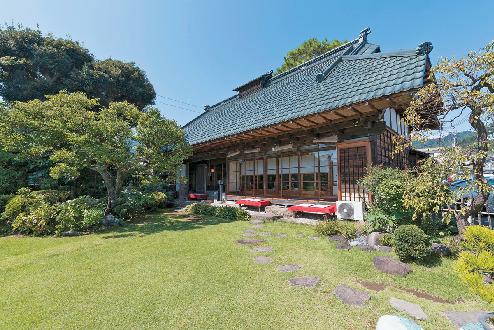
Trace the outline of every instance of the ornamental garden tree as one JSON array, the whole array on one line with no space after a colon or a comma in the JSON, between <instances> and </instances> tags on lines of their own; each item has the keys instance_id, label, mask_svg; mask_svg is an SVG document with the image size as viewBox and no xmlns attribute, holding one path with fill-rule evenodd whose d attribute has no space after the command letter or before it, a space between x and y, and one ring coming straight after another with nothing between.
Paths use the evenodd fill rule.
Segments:
<instances>
[{"instance_id":1,"label":"ornamental garden tree","mask_svg":"<svg viewBox=\"0 0 494 330\"><path fill-rule=\"evenodd\" d=\"M458 229L461 234L467 225L467 219L479 213L488 199L492 189L485 178L483 169L492 143L488 138L488 128L493 119L494 103L494 42L490 42L485 48L475 52L469 52L467 56L463 58L444 59L431 70L435 77L434 82L423 87L417 92L414 99L405 113L405 121L414 131L412 140L425 140L429 133L427 129L423 129L429 117L422 115L431 109L440 108L439 119L443 126L450 124L454 126L458 124L458 119L466 116L471 127L475 133L475 142L470 145L464 146L459 145L445 148L438 161L430 157L421 168L415 189L417 192L415 198L410 199L407 206L420 210L426 202L420 196L420 191L435 190L437 185L446 185L445 181L449 174L456 173L458 178L463 179L467 182L466 188L456 190L454 194L444 194L441 201L435 201L436 205L447 205L456 202L461 196L471 194L475 195L472 202L455 213ZM436 178L431 180L426 178ZM424 179L420 180L421 175Z\"/></svg>"},{"instance_id":2,"label":"ornamental garden tree","mask_svg":"<svg viewBox=\"0 0 494 330\"><path fill-rule=\"evenodd\" d=\"M157 109L149 107L140 110L135 106L126 102L111 102L108 107L100 107L96 99L90 99L82 92L70 93L63 91L58 94L47 96L47 101L35 100L24 102L14 102L0 108L0 139L1 147L8 151L14 152L24 158L48 157L53 163L50 174L54 178L65 177L71 179L76 178L82 169L87 168L99 173L103 179L108 195L107 214L112 208L128 174L135 172L149 178L161 174L168 174L171 179L176 177L177 169L191 153L191 148L185 138L185 134L175 122L162 117Z\"/></svg>"}]
</instances>

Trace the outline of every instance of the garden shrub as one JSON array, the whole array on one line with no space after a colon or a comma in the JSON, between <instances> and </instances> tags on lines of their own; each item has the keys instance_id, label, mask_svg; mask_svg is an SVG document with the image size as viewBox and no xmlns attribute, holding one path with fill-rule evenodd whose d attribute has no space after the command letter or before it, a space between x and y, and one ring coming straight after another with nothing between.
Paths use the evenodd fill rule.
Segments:
<instances>
[{"instance_id":1,"label":"garden shrub","mask_svg":"<svg viewBox=\"0 0 494 330\"><path fill-rule=\"evenodd\" d=\"M388 233L386 234L384 234L380 239L380 243L382 246L386 246L391 247L393 246L393 235Z\"/></svg>"},{"instance_id":2,"label":"garden shrub","mask_svg":"<svg viewBox=\"0 0 494 330\"><path fill-rule=\"evenodd\" d=\"M393 168L381 166L367 167L367 173L363 179L358 182L363 186L366 190L372 194L372 202L370 205L370 211L367 220L372 222L377 231L387 227L396 227L406 222L411 216L411 212L404 207L404 201L403 197L407 190L407 188L413 177L409 171Z\"/></svg>"},{"instance_id":3,"label":"garden shrub","mask_svg":"<svg viewBox=\"0 0 494 330\"><path fill-rule=\"evenodd\" d=\"M319 222L314 229L319 234L328 236L335 235L339 234L348 239L355 238L357 233L356 227L355 223L351 222L345 222L338 220L334 219L325 221Z\"/></svg>"},{"instance_id":4,"label":"garden shrub","mask_svg":"<svg viewBox=\"0 0 494 330\"><path fill-rule=\"evenodd\" d=\"M494 232L487 227L479 226L469 226L463 231L465 240L463 247L466 251L462 251L455 265L456 270L458 271L461 279L469 288L471 292L477 294L483 299L490 303L494 303L494 289L493 285L484 283L484 277L487 275L492 277L494 274Z\"/></svg>"},{"instance_id":5,"label":"garden shrub","mask_svg":"<svg viewBox=\"0 0 494 330\"><path fill-rule=\"evenodd\" d=\"M95 199L88 196L81 196L81 197L61 203L57 206L58 212L56 219L57 225L57 232L59 233L70 230L77 231L85 231L100 224L105 214L105 207Z\"/></svg>"},{"instance_id":6,"label":"garden shrub","mask_svg":"<svg viewBox=\"0 0 494 330\"><path fill-rule=\"evenodd\" d=\"M386 232L390 230L397 222L396 216L387 214L381 210L379 208L377 205L373 205L371 209L365 214L366 227L369 232Z\"/></svg>"},{"instance_id":7,"label":"garden shrub","mask_svg":"<svg viewBox=\"0 0 494 330\"><path fill-rule=\"evenodd\" d=\"M401 225L394 231L392 243L395 251L401 261L408 260L423 260L431 255L431 249L429 237L424 232L424 231L415 225Z\"/></svg>"},{"instance_id":8,"label":"garden shrub","mask_svg":"<svg viewBox=\"0 0 494 330\"><path fill-rule=\"evenodd\" d=\"M56 223L55 219L57 211L56 207L43 202L43 203L38 204L28 212L19 214L12 222L12 228L16 231L27 234L42 235L46 234L53 233L55 229Z\"/></svg>"},{"instance_id":9,"label":"garden shrub","mask_svg":"<svg viewBox=\"0 0 494 330\"><path fill-rule=\"evenodd\" d=\"M112 210L112 214L120 218L132 218L147 211L151 211L164 205L166 205L168 198L164 193L160 192L146 193L133 189L126 189L120 193Z\"/></svg>"},{"instance_id":10,"label":"garden shrub","mask_svg":"<svg viewBox=\"0 0 494 330\"><path fill-rule=\"evenodd\" d=\"M209 204L203 203L195 203L187 206L184 209L185 212L192 213L197 215L214 216L228 220L234 221L237 220L243 221L250 220L251 217L247 211L241 208L225 206L226 207L215 207Z\"/></svg>"}]
</instances>

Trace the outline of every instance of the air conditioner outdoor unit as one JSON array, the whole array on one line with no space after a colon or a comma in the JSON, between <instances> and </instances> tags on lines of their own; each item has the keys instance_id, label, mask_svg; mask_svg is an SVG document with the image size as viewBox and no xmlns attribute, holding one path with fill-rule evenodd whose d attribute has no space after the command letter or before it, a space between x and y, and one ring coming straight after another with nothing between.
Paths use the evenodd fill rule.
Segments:
<instances>
[{"instance_id":1,"label":"air conditioner outdoor unit","mask_svg":"<svg viewBox=\"0 0 494 330\"><path fill-rule=\"evenodd\" d=\"M363 203L355 201L336 201L337 211L337 219L354 220L363 221Z\"/></svg>"}]
</instances>

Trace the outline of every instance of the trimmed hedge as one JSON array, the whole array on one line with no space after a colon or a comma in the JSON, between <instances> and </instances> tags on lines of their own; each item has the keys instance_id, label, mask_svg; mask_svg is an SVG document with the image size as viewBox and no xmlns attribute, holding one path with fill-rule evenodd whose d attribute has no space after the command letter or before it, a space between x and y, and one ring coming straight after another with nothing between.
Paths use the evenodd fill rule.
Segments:
<instances>
[{"instance_id":1,"label":"trimmed hedge","mask_svg":"<svg viewBox=\"0 0 494 330\"><path fill-rule=\"evenodd\" d=\"M246 210L240 208L227 206L223 207L216 207L209 204L203 203L195 203L187 206L184 209L185 212L192 213L197 215L210 216L214 216L225 219L233 221L237 220L244 221L250 220L251 218L249 214Z\"/></svg>"},{"instance_id":2,"label":"trimmed hedge","mask_svg":"<svg viewBox=\"0 0 494 330\"><path fill-rule=\"evenodd\" d=\"M393 235L392 245L394 246L394 250L401 261L410 260L423 260L431 255L431 243L429 237L424 232L424 231L415 225L400 225L395 231Z\"/></svg>"},{"instance_id":3,"label":"trimmed hedge","mask_svg":"<svg viewBox=\"0 0 494 330\"><path fill-rule=\"evenodd\" d=\"M328 236L340 234L341 235L348 239L355 238L357 230L355 224L350 222L345 222L338 220L334 219L330 219L325 221L319 222L314 229L315 232L322 235Z\"/></svg>"}]
</instances>

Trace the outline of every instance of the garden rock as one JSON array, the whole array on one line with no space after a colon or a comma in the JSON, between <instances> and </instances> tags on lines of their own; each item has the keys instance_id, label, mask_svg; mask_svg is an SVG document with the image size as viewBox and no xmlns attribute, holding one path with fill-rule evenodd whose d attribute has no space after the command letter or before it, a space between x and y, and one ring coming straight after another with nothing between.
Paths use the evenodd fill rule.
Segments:
<instances>
[{"instance_id":1,"label":"garden rock","mask_svg":"<svg viewBox=\"0 0 494 330\"><path fill-rule=\"evenodd\" d=\"M402 300L392 297L391 297L389 301L391 305L391 306L400 311L402 311L413 317L417 319L428 319L427 315L425 313L421 307L419 305Z\"/></svg>"},{"instance_id":2,"label":"garden rock","mask_svg":"<svg viewBox=\"0 0 494 330\"><path fill-rule=\"evenodd\" d=\"M316 286L319 281L319 278L310 276L303 276L305 277L301 277L289 279L289 281L292 285L293 286L300 286L304 287L309 288Z\"/></svg>"},{"instance_id":3,"label":"garden rock","mask_svg":"<svg viewBox=\"0 0 494 330\"><path fill-rule=\"evenodd\" d=\"M346 243L347 241L347 239L341 235L330 235L329 237L328 235L328 240L331 242Z\"/></svg>"},{"instance_id":4,"label":"garden rock","mask_svg":"<svg viewBox=\"0 0 494 330\"><path fill-rule=\"evenodd\" d=\"M115 226L119 224L121 220L117 218L111 214L107 214L102 220L102 224L105 226Z\"/></svg>"},{"instance_id":5,"label":"garden rock","mask_svg":"<svg viewBox=\"0 0 494 330\"><path fill-rule=\"evenodd\" d=\"M271 234L271 232L262 232L261 234L266 236Z\"/></svg>"},{"instance_id":6,"label":"garden rock","mask_svg":"<svg viewBox=\"0 0 494 330\"><path fill-rule=\"evenodd\" d=\"M368 245L364 245L360 244L361 245L357 245L355 246L364 251L373 251L376 249L372 246Z\"/></svg>"},{"instance_id":7,"label":"garden rock","mask_svg":"<svg viewBox=\"0 0 494 330\"><path fill-rule=\"evenodd\" d=\"M451 255L451 251L449 247L447 245L438 243L432 243L432 252L437 255L442 257L443 256L447 256Z\"/></svg>"},{"instance_id":8,"label":"garden rock","mask_svg":"<svg viewBox=\"0 0 494 330\"><path fill-rule=\"evenodd\" d=\"M381 246L377 245L379 246L375 246L375 249L383 252L393 252L393 248L391 247L385 246Z\"/></svg>"},{"instance_id":9,"label":"garden rock","mask_svg":"<svg viewBox=\"0 0 494 330\"><path fill-rule=\"evenodd\" d=\"M349 250L353 248L353 247L349 245L346 243L340 243L335 246L336 249Z\"/></svg>"},{"instance_id":10,"label":"garden rock","mask_svg":"<svg viewBox=\"0 0 494 330\"><path fill-rule=\"evenodd\" d=\"M362 245L366 245L367 244L367 240L363 237L356 237L358 238L348 240L348 244L352 246Z\"/></svg>"},{"instance_id":11,"label":"garden rock","mask_svg":"<svg viewBox=\"0 0 494 330\"><path fill-rule=\"evenodd\" d=\"M380 317L376 326L376 330L422 330L423 328L416 323L404 317L393 315L384 315Z\"/></svg>"},{"instance_id":12,"label":"garden rock","mask_svg":"<svg viewBox=\"0 0 494 330\"><path fill-rule=\"evenodd\" d=\"M258 256L253 259L255 262L262 263L269 263L273 261L272 259L267 257L262 256Z\"/></svg>"},{"instance_id":13,"label":"garden rock","mask_svg":"<svg viewBox=\"0 0 494 330\"><path fill-rule=\"evenodd\" d=\"M338 285L333 292L336 297L343 302L351 306L362 306L371 298L369 294L345 285Z\"/></svg>"},{"instance_id":14,"label":"garden rock","mask_svg":"<svg viewBox=\"0 0 494 330\"><path fill-rule=\"evenodd\" d=\"M288 237L288 235L286 234L279 234L275 236L277 237L284 238Z\"/></svg>"},{"instance_id":15,"label":"garden rock","mask_svg":"<svg viewBox=\"0 0 494 330\"><path fill-rule=\"evenodd\" d=\"M257 248L252 248L251 251L254 252L268 252L273 250L273 248L271 247L255 247Z\"/></svg>"},{"instance_id":16,"label":"garden rock","mask_svg":"<svg viewBox=\"0 0 494 330\"><path fill-rule=\"evenodd\" d=\"M287 272L297 270L301 268L300 266L293 264L289 264L291 265L283 265L278 267L278 271L283 272Z\"/></svg>"},{"instance_id":17,"label":"garden rock","mask_svg":"<svg viewBox=\"0 0 494 330\"><path fill-rule=\"evenodd\" d=\"M257 235L254 233L244 233L244 235L242 236L249 237L254 237Z\"/></svg>"},{"instance_id":18,"label":"garden rock","mask_svg":"<svg viewBox=\"0 0 494 330\"><path fill-rule=\"evenodd\" d=\"M367 244L372 246L381 245L381 243L380 241L384 233L377 232L373 232L369 234L367 238Z\"/></svg>"},{"instance_id":19,"label":"garden rock","mask_svg":"<svg viewBox=\"0 0 494 330\"><path fill-rule=\"evenodd\" d=\"M444 313L445 315L453 325L457 328L459 328L466 324L471 323L478 323L478 321L479 317L487 313L488 312L478 310L474 310L472 311L463 312L451 311L445 311Z\"/></svg>"},{"instance_id":20,"label":"garden rock","mask_svg":"<svg viewBox=\"0 0 494 330\"><path fill-rule=\"evenodd\" d=\"M252 224L261 224L265 222L262 220L256 219L254 220L253 220L248 221Z\"/></svg>"},{"instance_id":21,"label":"garden rock","mask_svg":"<svg viewBox=\"0 0 494 330\"><path fill-rule=\"evenodd\" d=\"M394 259L390 257L384 256L377 256L372 259L375 269L391 274L404 276L408 274L413 271L407 264L401 262Z\"/></svg>"},{"instance_id":22,"label":"garden rock","mask_svg":"<svg viewBox=\"0 0 494 330\"><path fill-rule=\"evenodd\" d=\"M318 240L321 238L316 236L312 236L308 238L311 240Z\"/></svg>"},{"instance_id":23,"label":"garden rock","mask_svg":"<svg viewBox=\"0 0 494 330\"><path fill-rule=\"evenodd\" d=\"M245 229L242 231L247 232L257 232L260 230L258 229Z\"/></svg>"},{"instance_id":24,"label":"garden rock","mask_svg":"<svg viewBox=\"0 0 494 330\"><path fill-rule=\"evenodd\" d=\"M237 243L245 245L254 245L259 244L265 241L262 239L236 239Z\"/></svg>"}]
</instances>

